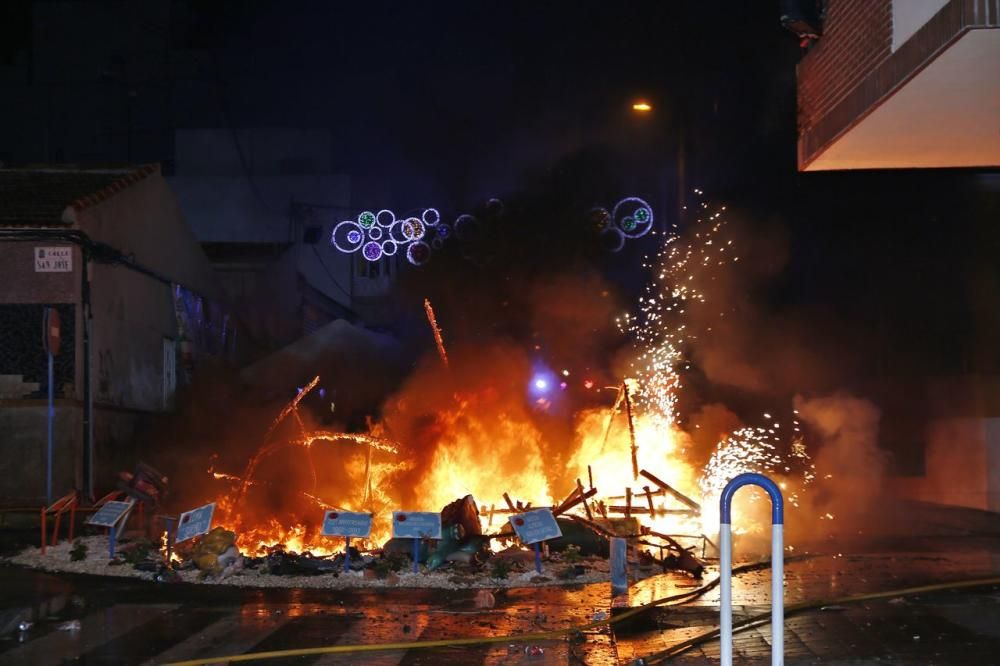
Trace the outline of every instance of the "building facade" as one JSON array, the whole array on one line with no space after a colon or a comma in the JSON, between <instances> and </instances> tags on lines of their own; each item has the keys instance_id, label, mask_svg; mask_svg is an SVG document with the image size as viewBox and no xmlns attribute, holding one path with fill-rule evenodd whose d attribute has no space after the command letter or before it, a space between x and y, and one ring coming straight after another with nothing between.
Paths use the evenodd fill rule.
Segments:
<instances>
[{"instance_id":1,"label":"building facade","mask_svg":"<svg viewBox=\"0 0 1000 666\"><path fill-rule=\"evenodd\" d=\"M801 171L900 168L1000 166L1000 77L996 71L1000 56L1000 0L827 0L822 36L802 59L797 69L799 125L798 164Z\"/></svg>"},{"instance_id":2,"label":"building facade","mask_svg":"<svg viewBox=\"0 0 1000 666\"><path fill-rule=\"evenodd\" d=\"M143 415L172 410L176 389L203 355L233 355L238 343L235 324L229 317L211 266L183 218L180 208L156 164L134 169L85 170L72 168L0 169L0 317L3 334L0 375L0 471L6 479L0 501L33 502L45 497L47 360L42 344L41 316L45 307L56 307L61 317L62 344L56 359L53 385L56 397L53 484L56 495L77 487L91 493L112 486L115 472L132 468L142 451L131 435Z\"/></svg>"}]
</instances>

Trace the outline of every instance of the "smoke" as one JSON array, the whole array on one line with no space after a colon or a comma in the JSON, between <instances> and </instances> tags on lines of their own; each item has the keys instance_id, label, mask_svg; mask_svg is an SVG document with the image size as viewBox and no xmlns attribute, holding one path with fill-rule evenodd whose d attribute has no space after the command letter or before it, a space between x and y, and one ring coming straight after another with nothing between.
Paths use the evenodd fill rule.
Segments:
<instances>
[{"instance_id":1,"label":"smoke","mask_svg":"<svg viewBox=\"0 0 1000 666\"><path fill-rule=\"evenodd\" d=\"M723 238L731 241L735 258L714 272L698 286L705 294L705 305L688 308L686 324L697 344L689 351L693 360L710 385L781 399L803 391L820 394L834 392L847 383L856 369L855 355L843 353L853 346L858 334L846 326L839 317L824 308L797 302L809 276L788 275L789 243L788 232L776 219L760 220L738 211L727 211Z\"/></svg>"},{"instance_id":2,"label":"smoke","mask_svg":"<svg viewBox=\"0 0 1000 666\"><path fill-rule=\"evenodd\" d=\"M809 398L796 395L794 403L804 424L811 428L818 439L813 448L815 464L818 476L816 488L806 495L806 504L800 512L805 521L828 520L827 528L837 532L851 530L871 520L871 509L880 495L886 459L877 444L880 412L870 401L844 393L838 393L827 397Z\"/></svg>"}]
</instances>

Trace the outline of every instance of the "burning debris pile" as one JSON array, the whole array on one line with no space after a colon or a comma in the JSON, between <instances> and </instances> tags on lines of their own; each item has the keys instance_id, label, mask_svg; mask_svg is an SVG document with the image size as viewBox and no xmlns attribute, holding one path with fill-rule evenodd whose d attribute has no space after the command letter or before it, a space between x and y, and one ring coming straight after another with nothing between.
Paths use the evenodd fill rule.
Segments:
<instances>
[{"instance_id":1,"label":"burning debris pile","mask_svg":"<svg viewBox=\"0 0 1000 666\"><path fill-rule=\"evenodd\" d=\"M682 570L698 577L715 550L718 495L727 480L744 471L764 472L777 477L793 505L816 475L795 415L784 425L766 413L762 425L721 432L710 455L700 460L676 410L697 335L686 325L689 310L714 306L701 286L739 258L724 234L724 210L702 205L701 217L687 236L671 235L647 267L654 274L635 314L618 319L620 330L634 342L631 364L612 382L548 369L537 356L507 342L487 342L448 349L431 302L423 301L436 349L384 406L381 420L368 422L367 432L344 432L318 427L302 402L321 382L317 375L277 414L242 470L208 469L215 488L202 498L215 504L214 530L161 556L161 564L209 578L301 577L422 584L415 577L444 574L485 586L510 577L520 585L539 581L530 566L533 556L515 530L533 510L548 509L561 535L536 550L556 566L547 579L606 580L611 538L628 539L634 561L651 571ZM394 538L393 510L440 513L440 534L430 538ZM324 533L325 518L344 511L370 515L370 530L359 537ZM749 491L741 495L736 511L745 517L737 531L759 530L765 502ZM570 410L571 427L560 430L552 416L574 391L586 393L585 407Z\"/></svg>"}]
</instances>

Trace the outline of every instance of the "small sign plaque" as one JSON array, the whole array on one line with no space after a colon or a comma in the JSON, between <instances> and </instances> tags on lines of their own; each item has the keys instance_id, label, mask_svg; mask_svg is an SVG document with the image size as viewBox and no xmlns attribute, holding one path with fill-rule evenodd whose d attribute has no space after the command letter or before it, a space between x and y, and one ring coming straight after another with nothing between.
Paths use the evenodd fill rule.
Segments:
<instances>
[{"instance_id":1,"label":"small sign plaque","mask_svg":"<svg viewBox=\"0 0 1000 666\"><path fill-rule=\"evenodd\" d=\"M177 530L174 542L180 543L195 537L209 532L211 528L211 524L216 504L211 503L183 513L179 516Z\"/></svg>"},{"instance_id":2,"label":"small sign plaque","mask_svg":"<svg viewBox=\"0 0 1000 666\"><path fill-rule=\"evenodd\" d=\"M353 512L330 510L325 513L321 534L325 536L334 536L367 538L370 534L372 523L372 515L368 513Z\"/></svg>"},{"instance_id":3,"label":"small sign plaque","mask_svg":"<svg viewBox=\"0 0 1000 666\"><path fill-rule=\"evenodd\" d=\"M134 500L128 501L110 501L101 506L86 522L88 524L103 527L116 527L122 519L134 505Z\"/></svg>"},{"instance_id":4,"label":"small sign plaque","mask_svg":"<svg viewBox=\"0 0 1000 666\"><path fill-rule=\"evenodd\" d=\"M36 247L34 252L35 272L72 272L72 247L64 246L66 247Z\"/></svg>"},{"instance_id":5,"label":"small sign plaque","mask_svg":"<svg viewBox=\"0 0 1000 666\"><path fill-rule=\"evenodd\" d=\"M560 538L562 534L554 515L550 509L537 509L510 516L510 522L522 543L529 545L551 539Z\"/></svg>"},{"instance_id":6,"label":"small sign plaque","mask_svg":"<svg viewBox=\"0 0 1000 666\"><path fill-rule=\"evenodd\" d=\"M417 539L424 538L441 539L441 514L434 512L418 512L396 511L393 514L393 536L397 538L408 538Z\"/></svg>"}]
</instances>

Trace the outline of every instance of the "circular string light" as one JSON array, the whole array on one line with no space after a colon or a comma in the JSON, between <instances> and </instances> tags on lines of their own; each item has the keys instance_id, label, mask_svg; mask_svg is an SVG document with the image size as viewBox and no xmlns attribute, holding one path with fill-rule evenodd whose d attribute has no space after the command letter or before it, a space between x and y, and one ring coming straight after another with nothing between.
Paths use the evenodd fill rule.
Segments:
<instances>
[{"instance_id":1,"label":"circular string light","mask_svg":"<svg viewBox=\"0 0 1000 666\"><path fill-rule=\"evenodd\" d=\"M431 227L438 225L441 218L439 211L434 208L427 208L422 212L421 218L424 224Z\"/></svg>"},{"instance_id":2,"label":"circular string light","mask_svg":"<svg viewBox=\"0 0 1000 666\"><path fill-rule=\"evenodd\" d=\"M404 237L410 241L416 241L421 239L425 234L426 228L421 220L415 217L411 217L404 221L402 225L402 232Z\"/></svg>"},{"instance_id":3,"label":"circular string light","mask_svg":"<svg viewBox=\"0 0 1000 666\"><path fill-rule=\"evenodd\" d=\"M366 229L371 227L375 224L376 220L375 214L369 211L365 211L360 213L358 217L358 224Z\"/></svg>"},{"instance_id":4,"label":"circular string light","mask_svg":"<svg viewBox=\"0 0 1000 666\"><path fill-rule=\"evenodd\" d=\"M379 260L383 253L381 245L378 242L372 241L365 244L362 251L363 256L368 260L373 262Z\"/></svg>"},{"instance_id":5,"label":"circular string light","mask_svg":"<svg viewBox=\"0 0 1000 666\"><path fill-rule=\"evenodd\" d=\"M358 224L352 220L347 220L339 223L333 228L331 235L331 242L335 248L344 253L352 253L358 250L364 242L364 232Z\"/></svg>"},{"instance_id":6,"label":"circular string light","mask_svg":"<svg viewBox=\"0 0 1000 666\"><path fill-rule=\"evenodd\" d=\"M373 226L368 231L370 239L376 241L381 239L383 235L383 231L381 227Z\"/></svg>"},{"instance_id":7,"label":"circular string light","mask_svg":"<svg viewBox=\"0 0 1000 666\"><path fill-rule=\"evenodd\" d=\"M398 247L397 243L392 240L386 240L382 242L381 247L382 253L387 256L392 256L397 252Z\"/></svg>"},{"instance_id":8,"label":"circular string light","mask_svg":"<svg viewBox=\"0 0 1000 666\"><path fill-rule=\"evenodd\" d=\"M421 266L425 264L429 261L431 254L431 247L426 243L422 241L415 241L408 246L406 254L408 262L416 266Z\"/></svg>"},{"instance_id":9,"label":"circular string light","mask_svg":"<svg viewBox=\"0 0 1000 666\"><path fill-rule=\"evenodd\" d=\"M613 227L607 227L600 235L601 240L607 250L616 253L621 251L624 247L626 240L626 236L621 230Z\"/></svg>"},{"instance_id":10,"label":"circular string light","mask_svg":"<svg viewBox=\"0 0 1000 666\"><path fill-rule=\"evenodd\" d=\"M375 222L382 227L390 227L396 220L394 213L390 210L386 209L382 209L375 214Z\"/></svg>"},{"instance_id":11,"label":"circular string light","mask_svg":"<svg viewBox=\"0 0 1000 666\"><path fill-rule=\"evenodd\" d=\"M647 234L652 229L654 216L650 204L638 197L627 197L618 202L614 207L610 217L627 238L639 238Z\"/></svg>"}]
</instances>

